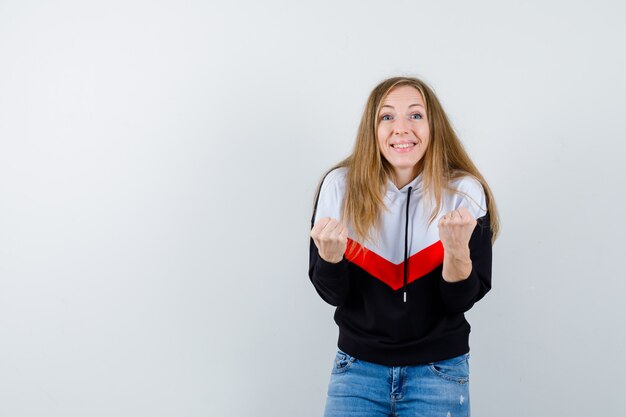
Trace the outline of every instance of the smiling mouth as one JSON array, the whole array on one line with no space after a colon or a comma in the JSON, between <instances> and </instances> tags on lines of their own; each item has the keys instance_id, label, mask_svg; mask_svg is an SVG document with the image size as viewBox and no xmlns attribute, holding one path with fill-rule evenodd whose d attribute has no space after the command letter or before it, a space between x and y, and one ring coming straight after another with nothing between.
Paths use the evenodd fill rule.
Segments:
<instances>
[{"instance_id":1,"label":"smiling mouth","mask_svg":"<svg viewBox=\"0 0 626 417\"><path fill-rule=\"evenodd\" d=\"M415 143L404 143L400 144L395 144L389 145L395 149L405 149L413 147L417 144Z\"/></svg>"}]
</instances>

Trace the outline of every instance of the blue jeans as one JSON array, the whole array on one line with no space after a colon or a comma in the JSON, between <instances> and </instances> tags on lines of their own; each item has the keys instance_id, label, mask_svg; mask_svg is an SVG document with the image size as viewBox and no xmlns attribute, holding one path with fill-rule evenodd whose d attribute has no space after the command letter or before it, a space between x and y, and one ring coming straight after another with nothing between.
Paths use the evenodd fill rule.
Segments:
<instances>
[{"instance_id":1,"label":"blue jeans","mask_svg":"<svg viewBox=\"0 0 626 417\"><path fill-rule=\"evenodd\" d=\"M465 354L449 359L422 365L410 366L386 366L360 360L339 350L337 353L331 374L324 417L367 417L374 416L387 417L430 416L451 417L470 417L469 388L469 354Z\"/></svg>"}]
</instances>

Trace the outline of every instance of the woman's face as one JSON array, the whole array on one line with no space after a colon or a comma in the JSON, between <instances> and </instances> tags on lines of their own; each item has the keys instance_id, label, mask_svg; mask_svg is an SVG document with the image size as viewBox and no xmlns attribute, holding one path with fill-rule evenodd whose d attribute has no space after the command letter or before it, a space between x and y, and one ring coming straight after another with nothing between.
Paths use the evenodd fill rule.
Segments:
<instances>
[{"instance_id":1,"label":"woman's face","mask_svg":"<svg viewBox=\"0 0 626 417\"><path fill-rule=\"evenodd\" d=\"M429 143L429 124L426 114L426 105L419 91L411 86L400 86L391 90L383 102L378 117L377 137L380 151L383 156L393 167L400 182L409 183L417 174L417 164L423 156Z\"/></svg>"}]
</instances>

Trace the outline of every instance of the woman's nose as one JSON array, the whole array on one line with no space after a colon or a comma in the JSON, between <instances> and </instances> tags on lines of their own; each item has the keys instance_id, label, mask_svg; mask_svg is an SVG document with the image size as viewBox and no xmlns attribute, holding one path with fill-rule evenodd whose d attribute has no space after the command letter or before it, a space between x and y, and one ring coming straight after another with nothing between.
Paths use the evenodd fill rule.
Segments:
<instances>
[{"instance_id":1,"label":"woman's nose","mask_svg":"<svg viewBox=\"0 0 626 417\"><path fill-rule=\"evenodd\" d=\"M408 132L407 121L403 118L399 118L395 120L394 129L394 133L397 134L401 134L406 133Z\"/></svg>"}]
</instances>

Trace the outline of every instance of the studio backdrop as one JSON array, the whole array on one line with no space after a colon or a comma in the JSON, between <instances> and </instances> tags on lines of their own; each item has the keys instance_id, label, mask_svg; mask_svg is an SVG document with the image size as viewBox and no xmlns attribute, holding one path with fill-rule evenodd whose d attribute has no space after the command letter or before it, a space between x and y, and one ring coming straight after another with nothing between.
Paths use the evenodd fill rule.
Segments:
<instances>
[{"instance_id":1,"label":"studio backdrop","mask_svg":"<svg viewBox=\"0 0 626 417\"><path fill-rule=\"evenodd\" d=\"M368 93L382 79L398 75L419 76L433 87L471 157L492 187L501 216L502 232L493 249L493 290L467 314L470 324L472 414L483 417L573 416L618 415L623 408L626 339L624 294L626 290L624 194L626 33L623 1L315 1L0 1L0 417L201 417L205 416L314 417L322 414L337 338L332 307L322 301L308 279L309 228L315 190L324 172L350 153Z\"/></svg>"}]
</instances>

